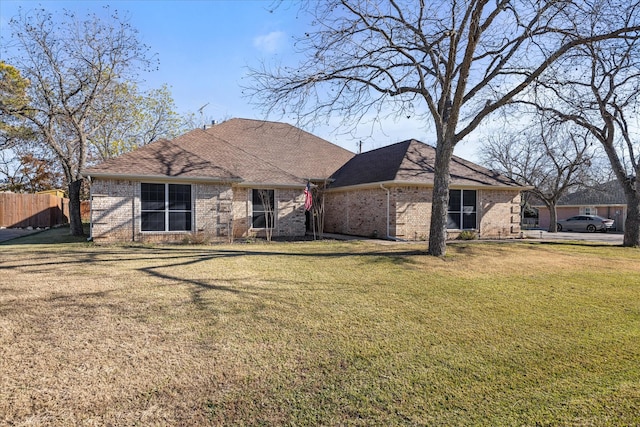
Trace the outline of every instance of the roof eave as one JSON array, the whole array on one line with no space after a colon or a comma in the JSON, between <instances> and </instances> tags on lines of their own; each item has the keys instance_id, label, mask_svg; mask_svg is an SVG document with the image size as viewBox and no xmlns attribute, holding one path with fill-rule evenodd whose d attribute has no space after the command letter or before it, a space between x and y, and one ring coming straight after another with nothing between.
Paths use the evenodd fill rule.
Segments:
<instances>
[{"instance_id":1,"label":"roof eave","mask_svg":"<svg viewBox=\"0 0 640 427\"><path fill-rule=\"evenodd\" d=\"M303 189L306 185L306 183L286 183L264 182L242 182L237 185L238 187L259 189L257 188L271 189L275 188L282 189Z\"/></svg>"},{"instance_id":2,"label":"roof eave","mask_svg":"<svg viewBox=\"0 0 640 427\"><path fill-rule=\"evenodd\" d=\"M81 175L91 180L96 178L101 179L132 180L136 181L143 180L172 181L206 182L227 183L243 182L241 178L228 178L218 177L196 176L179 176L157 175L128 174L108 173L96 173L86 172Z\"/></svg>"},{"instance_id":3,"label":"roof eave","mask_svg":"<svg viewBox=\"0 0 640 427\"><path fill-rule=\"evenodd\" d=\"M381 186L404 186L425 187L430 188L434 186L433 183L391 180L368 183L337 187L329 187L326 192L335 192L349 190L356 190L374 188L378 188ZM524 191L532 188L533 187L521 186L497 185L484 184L480 185L459 184L461 185L455 184L450 184L450 188L461 189L487 189L510 190Z\"/></svg>"}]
</instances>

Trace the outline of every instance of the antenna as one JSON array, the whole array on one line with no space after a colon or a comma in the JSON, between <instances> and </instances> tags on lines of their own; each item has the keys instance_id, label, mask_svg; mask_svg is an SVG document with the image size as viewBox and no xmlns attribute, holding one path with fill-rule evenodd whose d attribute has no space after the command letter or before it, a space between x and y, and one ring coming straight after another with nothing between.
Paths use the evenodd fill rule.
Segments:
<instances>
[{"instance_id":1,"label":"antenna","mask_svg":"<svg viewBox=\"0 0 640 427\"><path fill-rule=\"evenodd\" d=\"M204 129L205 125L203 115L203 111L205 107L209 105L209 102L208 102L202 106L198 110L198 111L200 114L201 122Z\"/></svg>"}]
</instances>

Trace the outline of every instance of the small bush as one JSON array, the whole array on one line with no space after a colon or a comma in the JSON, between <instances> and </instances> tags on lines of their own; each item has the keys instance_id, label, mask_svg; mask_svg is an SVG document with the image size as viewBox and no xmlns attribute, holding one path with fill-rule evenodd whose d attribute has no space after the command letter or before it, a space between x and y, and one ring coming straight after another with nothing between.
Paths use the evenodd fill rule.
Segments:
<instances>
[{"instance_id":1,"label":"small bush","mask_svg":"<svg viewBox=\"0 0 640 427\"><path fill-rule=\"evenodd\" d=\"M211 241L210 237L207 233L201 232L191 234L187 235L183 238L182 244L189 244L198 245L209 244Z\"/></svg>"},{"instance_id":2,"label":"small bush","mask_svg":"<svg viewBox=\"0 0 640 427\"><path fill-rule=\"evenodd\" d=\"M460 233L458 237L458 240L476 240L478 237L475 231L467 230L465 230Z\"/></svg>"}]
</instances>

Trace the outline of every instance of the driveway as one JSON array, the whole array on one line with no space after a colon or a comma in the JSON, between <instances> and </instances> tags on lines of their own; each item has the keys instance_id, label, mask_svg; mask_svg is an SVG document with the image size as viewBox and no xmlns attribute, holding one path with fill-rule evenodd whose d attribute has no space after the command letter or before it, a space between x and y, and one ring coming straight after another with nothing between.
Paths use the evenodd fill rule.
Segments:
<instances>
[{"instance_id":1,"label":"driveway","mask_svg":"<svg viewBox=\"0 0 640 427\"><path fill-rule=\"evenodd\" d=\"M623 232L609 232L605 233L601 232L592 233L586 232L563 232L551 233L541 230L524 230L524 235L531 239L550 240L561 240L584 241L613 244L623 244Z\"/></svg>"},{"instance_id":2,"label":"driveway","mask_svg":"<svg viewBox=\"0 0 640 427\"><path fill-rule=\"evenodd\" d=\"M27 229L17 228L2 228L0 231L0 242L2 242L35 233L42 230L34 229L30 229L32 230Z\"/></svg>"}]
</instances>

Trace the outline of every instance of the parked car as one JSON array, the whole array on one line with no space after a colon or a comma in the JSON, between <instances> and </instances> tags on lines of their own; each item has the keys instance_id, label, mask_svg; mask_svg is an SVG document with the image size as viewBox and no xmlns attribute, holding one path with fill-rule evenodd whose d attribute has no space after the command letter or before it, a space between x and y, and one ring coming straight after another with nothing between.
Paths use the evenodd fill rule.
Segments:
<instances>
[{"instance_id":1,"label":"parked car","mask_svg":"<svg viewBox=\"0 0 640 427\"><path fill-rule=\"evenodd\" d=\"M594 215L577 215L563 220L559 220L557 224L557 231L585 231L592 232L601 231L605 232L614 228L614 220Z\"/></svg>"}]
</instances>

